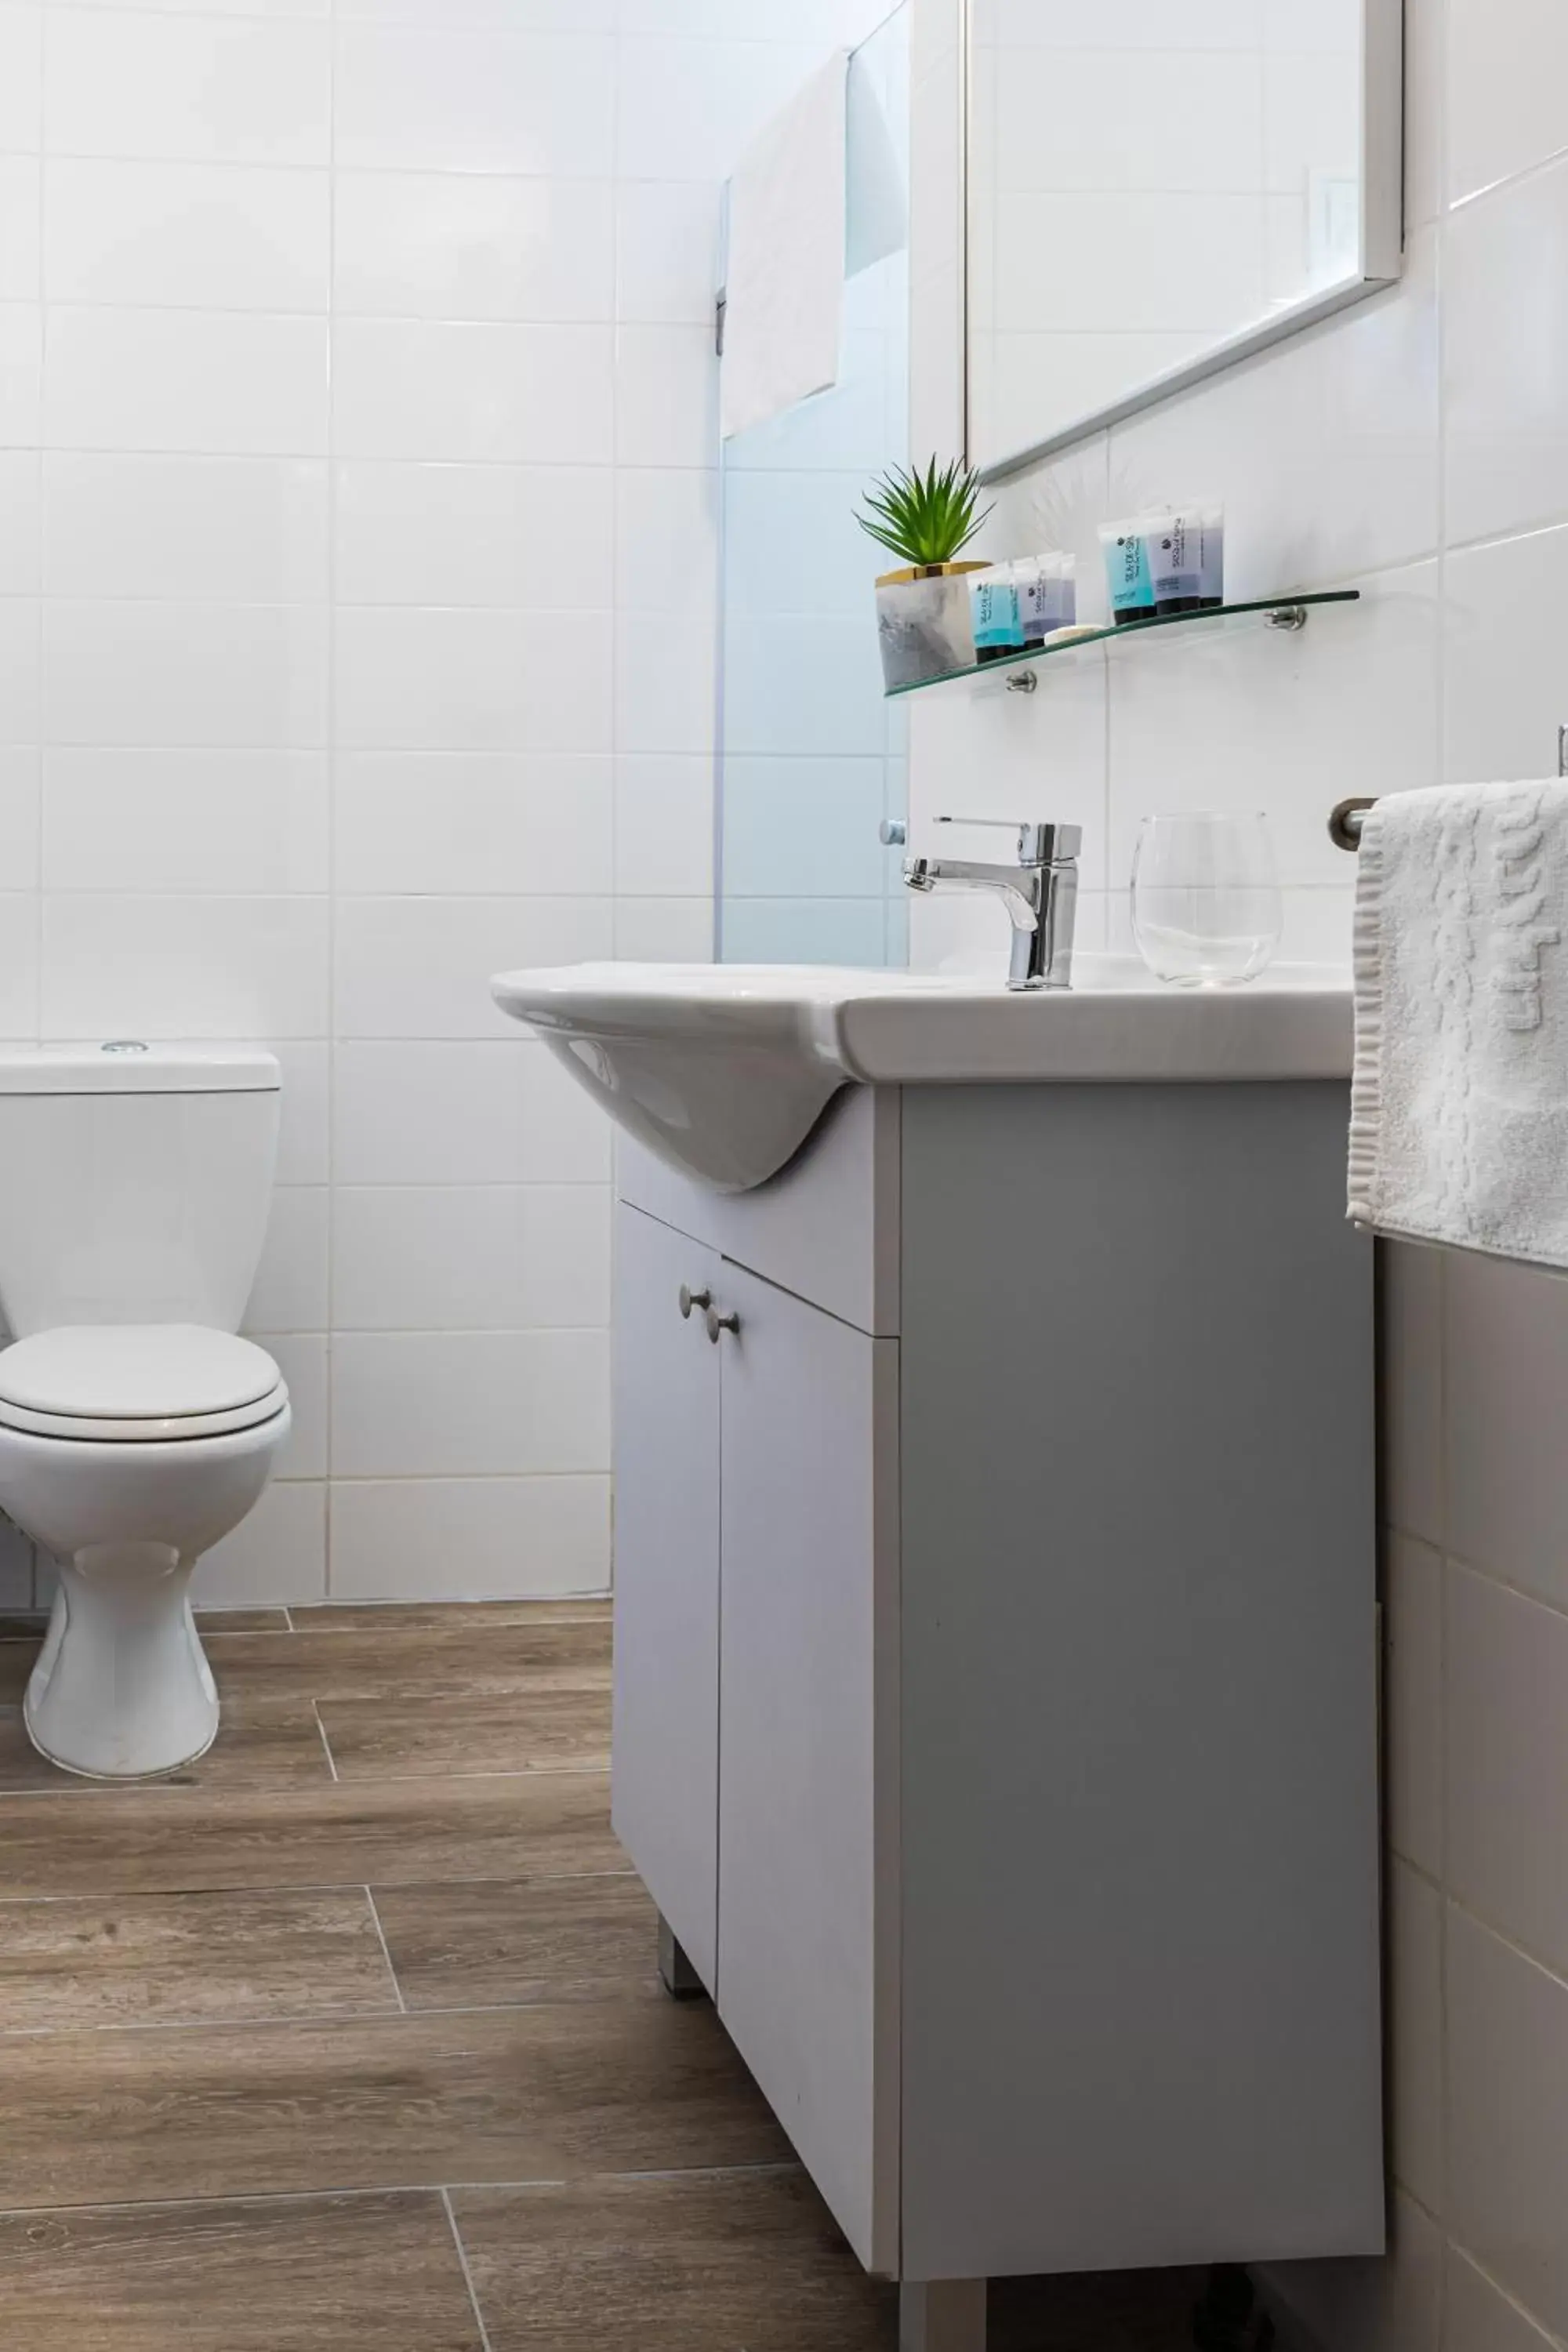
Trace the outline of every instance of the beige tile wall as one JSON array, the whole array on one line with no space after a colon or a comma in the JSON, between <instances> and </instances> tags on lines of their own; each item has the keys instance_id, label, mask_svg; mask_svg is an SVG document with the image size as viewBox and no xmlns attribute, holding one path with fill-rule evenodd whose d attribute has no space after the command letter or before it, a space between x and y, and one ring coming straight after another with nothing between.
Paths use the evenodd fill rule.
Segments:
<instances>
[{"instance_id":1,"label":"beige tile wall","mask_svg":"<svg viewBox=\"0 0 1568 2352\"><path fill-rule=\"evenodd\" d=\"M1542 1272L1411 1248L1383 1249L1390 2095L1394 2250L1388 2263L1291 2266L1276 2282L1326 2352L1526 2352L1568 2339L1568 1282Z\"/></svg>"}]
</instances>

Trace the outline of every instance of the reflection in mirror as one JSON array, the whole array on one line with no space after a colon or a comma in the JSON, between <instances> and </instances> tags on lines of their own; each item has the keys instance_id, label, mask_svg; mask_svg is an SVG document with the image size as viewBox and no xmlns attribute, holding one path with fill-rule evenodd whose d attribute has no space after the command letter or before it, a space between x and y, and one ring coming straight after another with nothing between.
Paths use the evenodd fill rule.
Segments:
<instances>
[{"instance_id":1,"label":"reflection in mirror","mask_svg":"<svg viewBox=\"0 0 1568 2352\"><path fill-rule=\"evenodd\" d=\"M973 0L969 154L971 461L993 468L1075 436L1387 282L1398 273L1400 226L1400 0Z\"/></svg>"}]
</instances>

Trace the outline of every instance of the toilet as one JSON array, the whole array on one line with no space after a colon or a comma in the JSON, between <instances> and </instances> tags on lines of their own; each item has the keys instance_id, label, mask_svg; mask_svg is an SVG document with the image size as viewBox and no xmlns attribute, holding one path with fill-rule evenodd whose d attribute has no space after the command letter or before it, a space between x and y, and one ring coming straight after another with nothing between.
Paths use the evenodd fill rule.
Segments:
<instances>
[{"instance_id":1,"label":"toilet","mask_svg":"<svg viewBox=\"0 0 1568 2352\"><path fill-rule=\"evenodd\" d=\"M265 1238L277 1148L281 1076L272 1055L249 1049L156 1045L129 1040L56 1048L0 1048L0 1314L12 1342L0 1352L0 1507L56 1561L59 1581L47 1635L26 1692L24 1717L34 1747L66 1771L117 1780L165 1773L203 1755L217 1733L220 1706L188 1598L196 1560L241 1522L263 1492L291 1423L287 1388L270 1355L237 1335Z\"/></svg>"}]
</instances>

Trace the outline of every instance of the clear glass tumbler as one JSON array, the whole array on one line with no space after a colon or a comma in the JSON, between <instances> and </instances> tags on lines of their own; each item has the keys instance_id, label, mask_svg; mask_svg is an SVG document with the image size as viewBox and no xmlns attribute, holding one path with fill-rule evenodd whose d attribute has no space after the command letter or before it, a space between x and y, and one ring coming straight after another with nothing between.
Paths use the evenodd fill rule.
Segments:
<instances>
[{"instance_id":1,"label":"clear glass tumbler","mask_svg":"<svg viewBox=\"0 0 1568 2352\"><path fill-rule=\"evenodd\" d=\"M1260 974L1277 952L1282 930L1283 908L1267 820L1261 813L1197 811L1150 816L1141 828L1132 873L1131 916L1134 936L1144 962L1160 979L1177 985L1214 987L1244 983Z\"/></svg>"}]
</instances>

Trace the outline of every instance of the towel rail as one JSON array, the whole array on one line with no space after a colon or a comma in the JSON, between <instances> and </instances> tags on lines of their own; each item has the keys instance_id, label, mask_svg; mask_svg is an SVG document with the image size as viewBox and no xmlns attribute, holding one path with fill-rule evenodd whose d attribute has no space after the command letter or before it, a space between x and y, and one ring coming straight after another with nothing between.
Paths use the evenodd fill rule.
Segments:
<instances>
[{"instance_id":1,"label":"towel rail","mask_svg":"<svg viewBox=\"0 0 1568 2352\"><path fill-rule=\"evenodd\" d=\"M1374 796L1349 797L1334 805L1328 821L1329 835L1336 847L1352 853L1359 849L1364 813L1376 804ZM1568 722L1559 726L1557 742L1557 775L1568 781Z\"/></svg>"}]
</instances>

